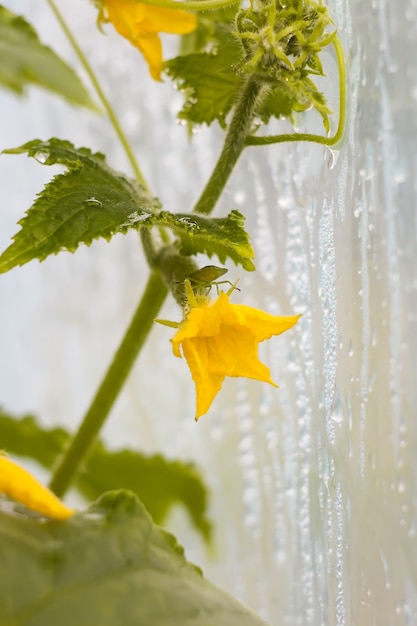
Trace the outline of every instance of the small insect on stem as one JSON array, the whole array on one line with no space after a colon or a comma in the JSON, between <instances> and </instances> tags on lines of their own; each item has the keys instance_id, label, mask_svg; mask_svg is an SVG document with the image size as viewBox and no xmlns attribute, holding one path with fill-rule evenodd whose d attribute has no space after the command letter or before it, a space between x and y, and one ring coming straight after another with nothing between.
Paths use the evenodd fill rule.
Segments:
<instances>
[{"instance_id":1,"label":"small insect on stem","mask_svg":"<svg viewBox=\"0 0 417 626\"><path fill-rule=\"evenodd\" d=\"M209 265L193 272L188 276L188 280L194 292L200 293L206 295L210 292L212 285L216 286L217 293L219 293L218 285L225 284L234 285L229 280L220 281L216 280L229 271L225 268Z\"/></svg>"}]
</instances>

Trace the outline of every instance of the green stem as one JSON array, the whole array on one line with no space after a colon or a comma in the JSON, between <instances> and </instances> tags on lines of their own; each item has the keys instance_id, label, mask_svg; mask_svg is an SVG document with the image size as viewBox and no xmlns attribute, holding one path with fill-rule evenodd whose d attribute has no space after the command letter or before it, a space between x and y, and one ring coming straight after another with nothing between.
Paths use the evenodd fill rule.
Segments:
<instances>
[{"instance_id":1,"label":"green stem","mask_svg":"<svg viewBox=\"0 0 417 626\"><path fill-rule=\"evenodd\" d=\"M111 105L103 91L98 81L94 72L84 54L73 35L65 20L53 0L46 0L49 5L72 47L77 55L92 84L101 103L106 112L113 127L125 152L137 179L145 189L149 190L147 183L141 171L125 134L120 125L116 115Z\"/></svg>"},{"instance_id":2,"label":"green stem","mask_svg":"<svg viewBox=\"0 0 417 626\"><path fill-rule=\"evenodd\" d=\"M232 119L226 136L223 148L212 174L207 184L193 210L194 213L208 214L212 212L239 157L245 145L245 141L248 135L255 111L263 90L262 84L253 77L249 77L243 87Z\"/></svg>"},{"instance_id":3,"label":"green stem","mask_svg":"<svg viewBox=\"0 0 417 626\"><path fill-rule=\"evenodd\" d=\"M153 324L153 321L164 301L168 291L159 271L153 271L150 276L142 298L125 335L87 413L78 431L74 437L55 470L49 487L60 497L65 493L106 419L122 387L125 382Z\"/></svg>"},{"instance_id":4,"label":"green stem","mask_svg":"<svg viewBox=\"0 0 417 626\"><path fill-rule=\"evenodd\" d=\"M306 133L298 133L264 136L248 136L244 145L251 146L268 145L286 142L304 141L322 144L332 147L336 146L342 141L344 134L346 122L346 81L344 57L342 45L337 35L333 42L335 48L339 73L339 116L338 127L333 137L327 137L319 135Z\"/></svg>"},{"instance_id":5,"label":"green stem","mask_svg":"<svg viewBox=\"0 0 417 626\"><path fill-rule=\"evenodd\" d=\"M134 0L143 4L147 4L155 6L173 9L177 9L199 11L204 11L228 7L241 1L239 0L191 0L187 1L175 0Z\"/></svg>"}]
</instances>

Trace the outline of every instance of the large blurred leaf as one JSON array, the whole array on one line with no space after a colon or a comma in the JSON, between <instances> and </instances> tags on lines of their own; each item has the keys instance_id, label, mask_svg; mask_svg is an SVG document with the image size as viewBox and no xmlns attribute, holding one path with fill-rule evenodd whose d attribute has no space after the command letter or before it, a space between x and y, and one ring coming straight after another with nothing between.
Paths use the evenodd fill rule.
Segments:
<instances>
[{"instance_id":1,"label":"large blurred leaf","mask_svg":"<svg viewBox=\"0 0 417 626\"><path fill-rule=\"evenodd\" d=\"M76 482L76 486L89 500L94 500L106 491L123 487L134 491L145 505L156 523L162 524L174 503L185 506L196 528L207 541L210 537L211 526L207 516L207 490L196 467L190 463L170 461L160 455L148 456L130 450L108 451L99 441L93 448ZM63 428L43 429L32 416L16 419L0 411L0 448L11 454L34 459L47 469L51 468L70 439L70 435Z\"/></svg>"},{"instance_id":2,"label":"large blurred leaf","mask_svg":"<svg viewBox=\"0 0 417 626\"><path fill-rule=\"evenodd\" d=\"M28 84L34 84L52 91L62 96L74 104L96 109L89 96L75 72L48 47L42 44L32 26L22 17L16 15L4 7L0 5L0 83L21 95Z\"/></svg>"},{"instance_id":3,"label":"large blurred leaf","mask_svg":"<svg viewBox=\"0 0 417 626\"><path fill-rule=\"evenodd\" d=\"M195 526L199 530L206 540L210 538L211 526L206 516L207 508L207 492L199 472L193 464L168 460L160 455L147 456L128 450L109 452L101 444L97 444L87 461L85 470L81 473L77 480L77 485L80 490L89 500L93 500L106 491L122 487L132 490L138 495L150 512L155 522L161 524L165 519L172 505L179 503L183 504L189 512Z\"/></svg>"},{"instance_id":4,"label":"large blurred leaf","mask_svg":"<svg viewBox=\"0 0 417 626\"><path fill-rule=\"evenodd\" d=\"M204 578L200 570L187 562L175 538L155 525L136 496L130 492L120 491L106 494L84 513L77 514L64 523L33 519L12 511L0 513L0 625L5 626L230 626L265 626L265 622L250 612L230 596L214 586Z\"/></svg>"}]
</instances>

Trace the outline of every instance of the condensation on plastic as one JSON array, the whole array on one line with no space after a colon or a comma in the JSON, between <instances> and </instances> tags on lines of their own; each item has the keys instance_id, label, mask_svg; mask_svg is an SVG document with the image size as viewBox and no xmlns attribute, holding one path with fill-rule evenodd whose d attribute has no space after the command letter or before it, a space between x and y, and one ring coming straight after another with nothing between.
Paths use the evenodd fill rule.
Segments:
<instances>
[{"instance_id":1,"label":"condensation on plastic","mask_svg":"<svg viewBox=\"0 0 417 626\"><path fill-rule=\"evenodd\" d=\"M206 575L277 626L403 626L417 623L417 430L416 423L417 389L416 157L417 139L417 1L331 0L329 6L345 49L348 75L348 121L344 143L337 152L310 143L248 149L223 196L218 215L237 207L246 214L256 250L257 272L251 275L229 266L231 279L242 278L236 300L279 314L304 313L296 329L261 346L261 355L269 365L280 390L252 381L228 380L207 416L193 422L194 390L186 365L171 355L168 328L156 327L104 431L110 446L133 445L147 452L161 451L170 456L197 462L211 489L210 512L215 523L215 547L207 552L180 512L172 516L171 526L185 545L188 557L202 565ZM17 414L35 412L46 425L63 424L75 429L134 309L147 275L135 233L45 261L35 262L1 277L0 335L0 396L3 407ZM220 129L203 129L188 139L187 129L172 122L182 98L169 84L153 84L138 53L109 32L107 40L94 30L95 8L81 1L64 8L132 139L147 178L167 209L189 211L206 179L222 144ZM26 102L1 92L2 127L1 148L18 145L37 136L47 138L53 134L107 153L110 164L127 171L127 162L105 119L75 110L54 97L32 89ZM52 172L23 157L2 156L0 167L2 198L2 249L7 246L17 221ZM25 15L36 25L43 39L76 63L45 3L20 0L7 5ZM337 112L337 76L333 57L327 57L331 83L323 83ZM180 315L173 303L167 303L161 316L172 319ZM320 124L306 115L301 127L320 131Z\"/></svg>"}]
</instances>

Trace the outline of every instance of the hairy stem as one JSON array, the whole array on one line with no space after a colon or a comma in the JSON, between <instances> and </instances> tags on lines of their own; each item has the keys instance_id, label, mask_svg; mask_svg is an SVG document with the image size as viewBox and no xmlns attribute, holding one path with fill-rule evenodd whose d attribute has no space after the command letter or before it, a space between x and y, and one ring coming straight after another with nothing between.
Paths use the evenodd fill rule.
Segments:
<instances>
[{"instance_id":1,"label":"hairy stem","mask_svg":"<svg viewBox=\"0 0 417 626\"><path fill-rule=\"evenodd\" d=\"M137 357L153 325L153 321L164 301L168 291L159 271L153 271L150 275L144 294L113 360L79 429L64 454L55 470L49 487L60 497L65 493L83 460L97 436L109 413L132 368Z\"/></svg>"},{"instance_id":2,"label":"hairy stem","mask_svg":"<svg viewBox=\"0 0 417 626\"><path fill-rule=\"evenodd\" d=\"M219 198L245 145L245 141L249 133L257 105L261 96L263 89L262 84L251 76L243 86L238 100L237 105L226 136L223 148L212 174L193 210L194 213L198 213L207 214L211 213Z\"/></svg>"}]
</instances>

